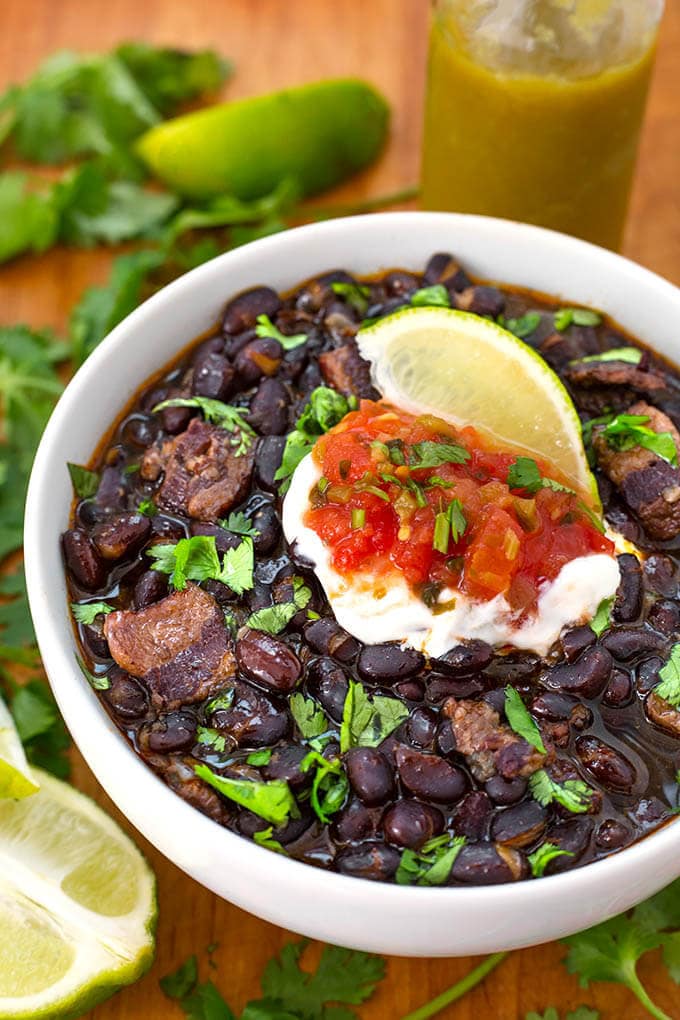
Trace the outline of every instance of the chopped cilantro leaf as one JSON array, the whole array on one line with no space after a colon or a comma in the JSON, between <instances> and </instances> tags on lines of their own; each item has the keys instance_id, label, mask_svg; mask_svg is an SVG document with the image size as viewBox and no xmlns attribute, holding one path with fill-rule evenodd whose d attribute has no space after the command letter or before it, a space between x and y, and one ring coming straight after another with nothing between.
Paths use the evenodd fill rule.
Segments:
<instances>
[{"instance_id":1,"label":"chopped cilantro leaf","mask_svg":"<svg viewBox=\"0 0 680 1020\"><path fill-rule=\"evenodd\" d=\"M638 348L627 346L607 350L595 355L586 356L574 360L569 364L583 364L597 362L622 362L635 365L639 364L642 358L642 351Z\"/></svg>"},{"instance_id":2,"label":"chopped cilantro leaf","mask_svg":"<svg viewBox=\"0 0 680 1020\"><path fill-rule=\"evenodd\" d=\"M410 296L410 304L415 307L451 307L451 302L449 293L446 287L440 283L430 286L418 289Z\"/></svg>"},{"instance_id":3,"label":"chopped cilantro leaf","mask_svg":"<svg viewBox=\"0 0 680 1020\"><path fill-rule=\"evenodd\" d=\"M242 415L243 408L239 408L226 404L221 401L205 397L195 396L187 398L173 398L162 401L151 410L155 413L169 407L194 407L201 410L206 420L229 432L238 433L232 440L232 445L236 447L235 456L242 456L253 441L254 431Z\"/></svg>"},{"instance_id":4,"label":"chopped cilantro leaf","mask_svg":"<svg viewBox=\"0 0 680 1020\"><path fill-rule=\"evenodd\" d=\"M295 429L288 435L281 463L274 477L276 481L282 481L281 492L285 492L289 484L290 477L304 457L308 454L319 436L326 432L341 421L349 411L356 407L356 401L351 398L347 398L329 387L321 386L312 391L308 402L297 420Z\"/></svg>"},{"instance_id":5,"label":"chopped cilantro leaf","mask_svg":"<svg viewBox=\"0 0 680 1020\"><path fill-rule=\"evenodd\" d=\"M338 758L331 760L326 758L315 750L311 750L300 763L300 771L305 772L315 769L313 779L310 803L321 824L329 824L330 816L338 811L345 803L349 789L349 782L343 768L342 763Z\"/></svg>"},{"instance_id":6,"label":"chopped cilantro leaf","mask_svg":"<svg viewBox=\"0 0 680 1020\"><path fill-rule=\"evenodd\" d=\"M154 546L147 550L147 555L154 559L151 569L168 574L171 585L177 590L184 590L188 581L219 580L239 595L253 587L254 551L251 538L246 538L236 547L226 551L221 564L214 536L197 535L190 538L180 539L177 543Z\"/></svg>"},{"instance_id":7,"label":"chopped cilantro leaf","mask_svg":"<svg viewBox=\"0 0 680 1020\"><path fill-rule=\"evenodd\" d=\"M71 603L71 609L76 622L87 625L91 625L99 615L106 615L114 611L114 607L106 602L100 601L91 603Z\"/></svg>"},{"instance_id":8,"label":"chopped cilantro leaf","mask_svg":"<svg viewBox=\"0 0 680 1020\"><path fill-rule=\"evenodd\" d=\"M230 513L228 517L219 521L219 525L223 528L233 533L248 537L255 538L259 536L260 532L253 525L250 519L242 511L235 511Z\"/></svg>"},{"instance_id":9,"label":"chopped cilantro leaf","mask_svg":"<svg viewBox=\"0 0 680 1020\"><path fill-rule=\"evenodd\" d=\"M467 462L470 458L469 452L463 447L452 443L426 440L414 444L410 449L409 458L409 466L414 470L434 468L448 463L459 464Z\"/></svg>"},{"instance_id":10,"label":"chopped cilantro leaf","mask_svg":"<svg viewBox=\"0 0 680 1020\"><path fill-rule=\"evenodd\" d=\"M537 312L528 312L522 316L517 318L507 318L502 325L520 339L524 339L535 331L541 321L541 315Z\"/></svg>"},{"instance_id":11,"label":"chopped cilantro leaf","mask_svg":"<svg viewBox=\"0 0 680 1020\"><path fill-rule=\"evenodd\" d=\"M547 865L554 859L561 856L574 856L572 852L561 849L556 845L549 842L545 842L538 847L536 851L528 855L528 859L534 878L543 877Z\"/></svg>"},{"instance_id":12,"label":"chopped cilantro leaf","mask_svg":"<svg viewBox=\"0 0 680 1020\"><path fill-rule=\"evenodd\" d=\"M602 318L600 314L589 309L571 308L563 308L554 313L554 323L555 327L559 332L563 332L571 325L595 327L602 322Z\"/></svg>"},{"instance_id":13,"label":"chopped cilantro leaf","mask_svg":"<svg viewBox=\"0 0 680 1020\"><path fill-rule=\"evenodd\" d=\"M257 782L249 780L231 778L218 775L205 765L200 764L193 767L195 774L206 782L225 797L246 808L263 819L277 825L287 822L290 817L299 817L299 812L293 795L287 782L280 780L274 780L267 782Z\"/></svg>"},{"instance_id":14,"label":"chopped cilantro leaf","mask_svg":"<svg viewBox=\"0 0 680 1020\"><path fill-rule=\"evenodd\" d=\"M158 513L158 509L154 501L150 499L143 499L139 504L137 508L138 513L142 514L148 517L153 517Z\"/></svg>"},{"instance_id":15,"label":"chopped cilantro leaf","mask_svg":"<svg viewBox=\"0 0 680 1020\"><path fill-rule=\"evenodd\" d=\"M648 427L649 416L620 414L611 418L605 426L602 433L608 445L613 449L620 451L629 450L639 446L649 450L669 463L674 466L678 466L678 453L673 435L668 432L659 433Z\"/></svg>"},{"instance_id":16,"label":"chopped cilantro leaf","mask_svg":"<svg viewBox=\"0 0 680 1020\"><path fill-rule=\"evenodd\" d=\"M512 685L507 685L505 689L505 714L511 729L525 740L542 754L547 754L539 728L530 714L517 690Z\"/></svg>"},{"instance_id":17,"label":"chopped cilantro leaf","mask_svg":"<svg viewBox=\"0 0 680 1020\"><path fill-rule=\"evenodd\" d=\"M589 810L594 791L582 780L569 779L563 783L559 783L552 779L544 769L540 769L529 777L529 788L532 795L543 807L554 801L573 813L583 813Z\"/></svg>"},{"instance_id":18,"label":"chopped cilantro leaf","mask_svg":"<svg viewBox=\"0 0 680 1020\"><path fill-rule=\"evenodd\" d=\"M236 548L230 549L224 554L222 569L216 579L230 587L235 594L242 595L244 591L251 590L253 586L254 558L254 546L251 538L246 537Z\"/></svg>"},{"instance_id":19,"label":"chopped cilantro leaf","mask_svg":"<svg viewBox=\"0 0 680 1020\"><path fill-rule=\"evenodd\" d=\"M344 752L352 747L359 746L376 747L399 726L409 714L405 705L396 699L377 695L370 699L361 684L350 679L348 692L344 704L341 728L341 751Z\"/></svg>"},{"instance_id":20,"label":"chopped cilantro leaf","mask_svg":"<svg viewBox=\"0 0 680 1020\"><path fill-rule=\"evenodd\" d=\"M339 281L331 283L331 287L334 293L349 303L359 315L364 316L367 309L371 292L369 287L351 282L343 282Z\"/></svg>"},{"instance_id":21,"label":"chopped cilantro leaf","mask_svg":"<svg viewBox=\"0 0 680 1020\"><path fill-rule=\"evenodd\" d=\"M275 326L267 315L262 314L257 317L256 333L259 338L273 338L279 342L284 351L291 351L304 344L307 340L307 333L291 335L285 335Z\"/></svg>"},{"instance_id":22,"label":"chopped cilantro leaf","mask_svg":"<svg viewBox=\"0 0 680 1020\"><path fill-rule=\"evenodd\" d=\"M654 689L656 695L675 708L680 707L680 643L675 643L672 648L669 659L659 671L659 677L660 681Z\"/></svg>"},{"instance_id":23,"label":"chopped cilantro leaf","mask_svg":"<svg viewBox=\"0 0 680 1020\"><path fill-rule=\"evenodd\" d=\"M68 462L67 466L74 490L77 496L81 499L85 499L90 498L96 494L99 484L99 474L79 465Z\"/></svg>"},{"instance_id":24,"label":"chopped cilantro leaf","mask_svg":"<svg viewBox=\"0 0 680 1020\"><path fill-rule=\"evenodd\" d=\"M246 759L247 764L257 767L268 764L272 756L272 750L267 748L255 751L249 754Z\"/></svg>"},{"instance_id":25,"label":"chopped cilantro leaf","mask_svg":"<svg viewBox=\"0 0 680 1020\"><path fill-rule=\"evenodd\" d=\"M615 601L615 596L601 600L595 615L589 625L595 634L599 637L611 626L611 611Z\"/></svg>"},{"instance_id":26,"label":"chopped cilantro leaf","mask_svg":"<svg viewBox=\"0 0 680 1020\"><path fill-rule=\"evenodd\" d=\"M283 603L260 609L251 614L247 621L247 626L252 629L260 630L273 636L282 632L298 611L298 607L293 603Z\"/></svg>"},{"instance_id":27,"label":"chopped cilantro leaf","mask_svg":"<svg viewBox=\"0 0 680 1020\"><path fill-rule=\"evenodd\" d=\"M309 740L319 737L330 728L330 723L323 709L311 698L307 698L302 694L297 692L290 697L289 705L293 718L303 738Z\"/></svg>"},{"instance_id":28,"label":"chopped cilantro leaf","mask_svg":"<svg viewBox=\"0 0 680 1020\"><path fill-rule=\"evenodd\" d=\"M405 885L437 886L447 882L456 859L465 842L465 837L452 837L448 833L429 840L418 850L404 849L395 878L396 884Z\"/></svg>"},{"instance_id":29,"label":"chopped cilantro leaf","mask_svg":"<svg viewBox=\"0 0 680 1020\"><path fill-rule=\"evenodd\" d=\"M224 753L226 749L226 737L214 728L199 726L196 732L197 743L209 747L217 753Z\"/></svg>"},{"instance_id":30,"label":"chopped cilantro leaf","mask_svg":"<svg viewBox=\"0 0 680 1020\"><path fill-rule=\"evenodd\" d=\"M258 831L253 834L253 841L258 845L288 857L288 853L279 841L273 838L273 827L269 826L268 828Z\"/></svg>"},{"instance_id":31,"label":"chopped cilantro leaf","mask_svg":"<svg viewBox=\"0 0 680 1020\"><path fill-rule=\"evenodd\" d=\"M77 663L83 675L93 689L99 691L105 691L109 689L111 685L108 676L94 674L88 669L80 656L76 656Z\"/></svg>"}]
</instances>

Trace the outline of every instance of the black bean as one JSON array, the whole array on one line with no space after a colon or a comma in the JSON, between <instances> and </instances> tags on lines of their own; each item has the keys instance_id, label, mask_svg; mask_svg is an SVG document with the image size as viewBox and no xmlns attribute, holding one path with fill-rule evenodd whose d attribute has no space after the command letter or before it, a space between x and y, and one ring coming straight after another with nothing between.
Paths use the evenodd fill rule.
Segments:
<instances>
[{"instance_id":1,"label":"black bean","mask_svg":"<svg viewBox=\"0 0 680 1020\"><path fill-rule=\"evenodd\" d=\"M402 271L394 271L387 274L382 281L387 293L392 296L397 296L408 295L419 288L419 282L416 276L410 273Z\"/></svg>"},{"instance_id":2,"label":"black bean","mask_svg":"<svg viewBox=\"0 0 680 1020\"><path fill-rule=\"evenodd\" d=\"M108 690L104 692L104 698L116 715L127 721L140 718L146 714L148 705L148 698L147 693L142 684L130 676L116 665L109 671L108 676L110 686Z\"/></svg>"},{"instance_id":3,"label":"black bean","mask_svg":"<svg viewBox=\"0 0 680 1020\"><path fill-rule=\"evenodd\" d=\"M292 788L299 789L309 784L312 773L301 771L300 764L308 753L308 748L300 745L288 744L274 749L269 761L262 769L262 773L266 780L282 780L288 782Z\"/></svg>"},{"instance_id":4,"label":"black bean","mask_svg":"<svg viewBox=\"0 0 680 1020\"><path fill-rule=\"evenodd\" d=\"M579 759L595 780L611 792L627 794L631 793L637 778L635 766L621 753L593 736L582 736L576 739L576 748Z\"/></svg>"},{"instance_id":5,"label":"black bean","mask_svg":"<svg viewBox=\"0 0 680 1020\"><path fill-rule=\"evenodd\" d=\"M258 483L262 488L270 492L277 492L278 484L275 480L275 476L281 464L284 448L286 444L286 436L265 436L258 442L255 463L255 470Z\"/></svg>"},{"instance_id":6,"label":"black bean","mask_svg":"<svg viewBox=\"0 0 680 1020\"><path fill-rule=\"evenodd\" d=\"M570 664L560 665L548 671L545 678L545 685L553 690L564 691L573 691L586 698L593 698L602 692L609 678L612 667L612 656L606 649L596 647L586 649L577 661Z\"/></svg>"},{"instance_id":7,"label":"black bean","mask_svg":"<svg viewBox=\"0 0 680 1020\"><path fill-rule=\"evenodd\" d=\"M589 845L593 828L593 824L590 819L580 818L566 820L551 826L546 833L545 841L553 844L568 854L557 857L548 863L545 870L545 875L561 872L569 869L586 851Z\"/></svg>"},{"instance_id":8,"label":"black bean","mask_svg":"<svg viewBox=\"0 0 680 1020\"><path fill-rule=\"evenodd\" d=\"M317 698L328 715L336 722L341 722L343 715L343 710L349 687L347 679L342 670L332 659L322 658L312 662L308 670L307 683L310 693Z\"/></svg>"},{"instance_id":9,"label":"black bean","mask_svg":"<svg viewBox=\"0 0 680 1020\"><path fill-rule=\"evenodd\" d=\"M438 714L427 707L419 706L412 711L406 723L406 734L410 743L416 747L423 748L431 746L434 740L439 722Z\"/></svg>"},{"instance_id":10,"label":"black bean","mask_svg":"<svg viewBox=\"0 0 680 1020\"><path fill-rule=\"evenodd\" d=\"M335 838L340 842L356 842L377 837L379 831L382 814L382 808L368 808L357 798L352 798L348 803L333 819L333 830Z\"/></svg>"},{"instance_id":11,"label":"black bean","mask_svg":"<svg viewBox=\"0 0 680 1020\"><path fill-rule=\"evenodd\" d=\"M81 639L92 657L102 659L107 659L111 657L109 647L103 629L104 617L99 615L92 624L81 625L80 630Z\"/></svg>"},{"instance_id":12,"label":"black bean","mask_svg":"<svg viewBox=\"0 0 680 1020\"><path fill-rule=\"evenodd\" d=\"M215 524L206 523L201 521L192 521L190 528L190 532L192 536L200 535L214 537L217 551L221 554L225 553L229 550L238 547L242 541L242 536L235 534L225 528Z\"/></svg>"},{"instance_id":13,"label":"black bean","mask_svg":"<svg viewBox=\"0 0 680 1020\"><path fill-rule=\"evenodd\" d=\"M152 535L162 540L162 544L170 544L178 542L181 538L186 537L186 529L179 522L159 514L151 518L151 525Z\"/></svg>"},{"instance_id":14,"label":"black bean","mask_svg":"<svg viewBox=\"0 0 680 1020\"><path fill-rule=\"evenodd\" d=\"M126 489L126 485L119 466L105 466L101 473L99 484L95 498L96 502L99 506L111 509L122 507Z\"/></svg>"},{"instance_id":15,"label":"black bean","mask_svg":"<svg viewBox=\"0 0 680 1020\"><path fill-rule=\"evenodd\" d=\"M158 436L159 428L159 424L157 419L136 413L130 416L121 427L121 435L124 442L141 448L145 448L152 445Z\"/></svg>"},{"instance_id":16,"label":"black bean","mask_svg":"<svg viewBox=\"0 0 680 1020\"><path fill-rule=\"evenodd\" d=\"M491 838L498 843L508 846L521 848L526 847L538 841L545 830L547 823L547 813L546 809L533 800L529 800L500 812L495 815L491 827Z\"/></svg>"},{"instance_id":17,"label":"black bean","mask_svg":"<svg viewBox=\"0 0 680 1020\"><path fill-rule=\"evenodd\" d=\"M248 418L249 423L262 435L268 435L281 434L287 432L290 398L286 386L278 380L273 378L265 378L260 384L251 402Z\"/></svg>"},{"instance_id":18,"label":"black bean","mask_svg":"<svg viewBox=\"0 0 680 1020\"><path fill-rule=\"evenodd\" d=\"M678 583L674 561L668 556L658 552L647 557L643 565L645 584L651 590L663 596L672 598L678 595Z\"/></svg>"},{"instance_id":19,"label":"black bean","mask_svg":"<svg viewBox=\"0 0 680 1020\"><path fill-rule=\"evenodd\" d=\"M151 520L141 513L129 512L117 514L111 518L95 526L92 534L93 540L99 553L104 560L115 561L132 555L138 551L151 533Z\"/></svg>"},{"instance_id":20,"label":"black bean","mask_svg":"<svg viewBox=\"0 0 680 1020\"><path fill-rule=\"evenodd\" d=\"M392 689L395 695L407 701L421 702L425 695L425 685L418 679L411 679L398 682L394 685Z\"/></svg>"},{"instance_id":21,"label":"black bean","mask_svg":"<svg viewBox=\"0 0 680 1020\"><path fill-rule=\"evenodd\" d=\"M636 668L636 688L642 694L648 694L659 681L659 672L664 664L664 660L657 656L653 656L640 663Z\"/></svg>"},{"instance_id":22,"label":"black bean","mask_svg":"<svg viewBox=\"0 0 680 1020\"><path fill-rule=\"evenodd\" d=\"M281 535L281 525L275 509L271 504L267 503L253 513L251 520L253 527L258 533L253 539L254 549L257 554L265 554L271 552L277 545Z\"/></svg>"},{"instance_id":23,"label":"black bean","mask_svg":"<svg viewBox=\"0 0 680 1020\"><path fill-rule=\"evenodd\" d=\"M633 686L630 674L620 669L614 669L613 672L602 697L602 703L610 707L616 708L626 705L631 701L633 692Z\"/></svg>"},{"instance_id":24,"label":"black bean","mask_svg":"<svg viewBox=\"0 0 680 1020\"><path fill-rule=\"evenodd\" d=\"M355 638L346 631L331 617L323 617L318 620L309 621L304 627L304 637L313 650L324 655L329 655L343 662L349 662L354 658L359 649L359 645Z\"/></svg>"},{"instance_id":25,"label":"black bean","mask_svg":"<svg viewBox=\"0 0 680 1020\"><path fill-rule=\"evenodd\" d=\"M458 680L432 675L427 684L426 696L428 703L438 705L451 697L458 698L466 698L482 692L484 688L484 684L481 678L472 677Z\"/></svg>"},{"instance_id":26,"label":"black bean","mask_svg":"<svg viewBox=\"0 0 680 1020\"><path fill-rule=\"evenodd\" d=\"M660 636L651 631L637 628L633 629L625 629L613 628L603 635L602 644L615 658L621 661L628 661L646 653L662 650L665 643Z\"/></svg>"},{"instance_id":27,"label":"black bean","mask_svg":"<svg viewBox=\"0 0 680 1020\"><path fill-rule=\"evenodd\" d=\"M465 884L483 885L504 883L516 880L525 876L528 870L527 862L521 852L512 848L497 847L492 844L479 842L464 845L455 860L452 871L452 877L455 881Z\"/></svg>"},{"instance_id":28,"label":"black bean","mask_svg":"<svg viewBox=\"0 0 680 1020\"><path fill-rule=\"evenodd\" d=\"M631 810L627 812L631 820L639 828L646 830L656 827L661 820L669 814L669 808L665 805L656 797L649 797L647 798L642 798Z\"/></svg>"},{"instance_id":29,"label":"black bean","mask_svg":"<svg viewBox=\"0 0 680 1020\"><path fill-rule=\"evenodd\" d=\"M434 836L442 833L444 826L444 820L440 811L429 805L422 804L414 800L401 800L388 808L383 817L383 829L386 839L392 844L413 849L417 849Z\"/></svg>"},{"instance_id":30,"label":"black bean","mask_svg":"<svg viewBox=\"0 0 680 1020\"><path fill-rule=\"evenodd\" d=\"M459 263L448 253L435 253L427 261L423 275L423 281L424 285L431 285L439 283L446 277L456 273L459 269Z\"/></svg>"},{"instance_id":31,"label":"black bean","mask_svg":"<svg viewBox=\"0 0 680 1020\"><path fill-rule=\"evenodd\" d=\"M615 819L605 819L598 828L595 834L595 843L600 849L610 852L625 846L630 839L631 834L627 826L620 821Z\"/></svg>"},{"instance_id":32,"label":"black bean","mask_svg":"<svg viewBox=\"0 0 680 1020\"><path fill-rule=\"evenodd\" d=\"M401 856L397 851L390 847L380 843L365 842L350 850L343 851L336 859L337 868L343 874L365 879L380 881L387 881L393 877L399 865Z\"/></svg>"},{"instance_id":33,"label":"black bean","mask_svg":"<svg viewBox=\"0 0 680 1020\"><path fill-rule=\"evenodd\" d=\"M456 303L458 307L479 315L486 315L495 319L502 313L505 307L505 295L498 288L484 285L474 285L461 291Z\"/></svg>"},{"instance_id":34,"label":"black bean","mask_svg":"<svg viewBox=\"0 0 680 1020\"><path fill-rule=\"evenodd\" d=\"M222 327L225 333L233 335L255 327L257 319L259 315L275 316L281 307L281 301L277 293L269 287L263 286L258 286L242 293L230 300L224 311L222 323Z\"/></svg>"},{"instance_id":35,"label":"black bean","mask_svg":"<svg viewBox=\"0 0 680 1020\"><path fill-rule=\"evenodd\" d=\"M452 727L450 721L445 721L440 724L437 731L435 743L436 749L441 756L449 758L457 756L456 743Z\"/></svg>"},{"instance_id":36,"label":"black bean","mask_svg":"<svg viewBox=\"0 0 680 1020\"><path fill-rule=\"evenodd\" d=\"M482 699L487 703L502 717L505 710L506 697L504 688L497 688L497 689L485 692Z\"/></svg>"},{"instance_id":37,"label":"black bean","mask_svg":"<svg viewBox=\"0 0 680 1020\"><path fill-rule=\"evenodd\" d=\"M400 745L395 751L395 759L403 786L416 796L429 801L451 805L460 800L468 788L468 781L464 772L437 755L425 754Z\"/></svg>"},{"instance_id":38,"label":"black bean","mask_svg":"<svg viewBox=\"0 0 680 1020\"><path fill-rule=\"evenodd\" d=\"M423 668L425 660L422 654L416 650L391 643L365 646L360 653L357 665L358 671L364 679L377 683L391 683L414 676Z\"/></svg>"},{"instance_id":39,"label":"black bean","mask_svg":"<svg viewBox=\"0 0 680 1020\"><path fill-rule=\"evenodd\" d=\"M294 689L302 673L302 666L297 656L283 641L262 631L248 630L238 638L236 649L238 663L241 671L254 681L276 692L287 693Z\"/></svg>"},{"instance_id":40,"label":"black bean","mask_svg":"<svg viewBox=\"0 0 680 1020\"><path fill-rule=\"evenodd\" d=\"M286 737L290 729L290 719L285 709L271 698L242 681L238 681L233 685L234 696L231 708L218 710L211 714L211 724L235 740L240 746L251 747L272 746Z\"/></svg>"},{"instance_id":41,"label":"black bean","mask_svg":"<svg viewBox=\"0 0 680 1020\"><path fill-rule=\"evenodd\" d=\"M108 508L102 506L92 499L88 499L79 501L76 511L76 525L80 525L87 530L91 529L94 525L106 518L110 512Z\"/></svg>"},{"instance_id":42,"label":"black bean","mask_svg":"<svg viewBox=\"0 0 680 1020\"><path fill-rule=\"evenodd\" d=\"M637 557L631 554L622 554L617 557L621 577L612 612L613 619L619 622L632 622L639 616L642 604L642 570Z\"/></svg>"},{"instance_id":43,"label":"black bean","mask_svg":"<svg viewBox=\"0 0 680 1020\"><path fill-rule=\"evenodd\" d=\"M451 649L443 656L432 660L431 665L434 671L456 679L473 675L482 670L492 661L494 653L493 648L485 642L478 640L472 640L466 643L458 645Z\"/></svg>"},{"instance_id":44,"label":"black bean","mask_svg":"<svg viewBox=\"0 0 680 1020\"><path fill-rule=\"evenodd\" d=\"M467 793L458 806L455 814L453 823L456 834L470 840L480 840L486 838L493 813L493 808L489 797L483 791L472 791Z\"/></svg>"},{"instance_id":45,"label":"black bean","mask_svg":"<svg viewBox=\"0 0 680 1020\"><path fill-rule=\"evenodd\" d=\"M594 644L596 640L596 636L593 630L588 626L581 626L570 630L564 633L560 639L563 653L568 662L573 662L580 654L584 649Z\"/></svg>"},{"instance_id":46,"label":"black bean","mask_svg":"<svg viewBox=\"0 0 680 1020\"><path fill-rule=\"evenodd\" d=\"M493 679L496 686L504 686L508 684L519 687L538 677L545 665L544 660L530 653L511 653L503 656L495 656L484 671L486 677Z\"/></svg>"},{"instance_id":47,"label":"black bean","mask_svg":"<svg viewBox=\"0 0 680 1020\"><path fill-rule=\"evenodd\" d=\"M189 713L179 711L160 716L146 736L149 749L155 753L166 754L189 749L196 741L197 722L196 717Z\"/></svg>"},{"instance_id":48,"label":"black bean","mask_svg":"<svg viewBox=\"0 0 680 1020\"><path fill-rule=\"evenodd\" d=\"M192 417L196 414L195 409L183 406L171 406L165 408L159 412L159 418L163 429L167 434L176 435L186 430ZM174 392L170 396L175 397L182 396L182 394Z\"/></svg>"},{"instance_id":49,"label":"black bean","mask_svg":"<svg viewBox=\"0 0 680 1020\"><path fill-rule=\"evenodd\" d=\"M283 355L283 349L278 341L270 337L263 337L251 341L242 348L236 356L234 366L238 375L239 383L244 387L250 387L260 380L264 376L273 376L280 366Z\"/></svg>"},{"instance_id":50,"label":"black bean","mask_svg":"<svg viewBox=\"0 0 680 1020\"><path fill-rule=\"evenodd\" d=\"M195 359L191 386L192 394L217 400L224 401L234 392L236 385L236 370L222 353L206 352Z\"/></svg>"},{"instance_id":51,"label":"black bean","mask_svg":"<svg viewBox=\"0 0 680 1020\"><path fill-rule=\"evenodd\" d=\"M64 533L62 537L63 548L66 565L78 585L86 590L93 591L103 586L106 576L106 570L91 539L87 533L81 529L73 529Z\"/></svg>"},{"instance_id":52,"label":"black bean","mask_svg":"<svg viewBox=\"0 0 680 1020\"><path fill-rule=\"evenodd\" d=\"M531 704L531 713L541 719L552 721L559 721L569 719L574 708L578 703L576 699L570 696L551 692L546 692L533 700Z\"/></svg>"},{"instance_id":53,"label":"black bean","mask_svg":"<svg viewBox=\"0 0 680 1020\"><path fill-rule=\"evenodd\" d=\"M300 817L288 819L289 821L273 828L272 837L284 846L296 841L314 824L314 816L307 805L302 805ZM268 827L269 823L265 821L259 816L247 810L242 810L239 814L237 823L239 832L243 835L252 838L256 832L260 832Z\"/></svg>"},{"instance_id":54,"label":"black bean","mask_svg":"<svg viewBox=\"0 0 680 1020\"><path fill-rule=\"evenodd\" d=\"M527 781L521 777L507 780L498 775L488 780L485 785L485 790L493 802L498 805L504 806L514 804L521 800L525 795L527 788Z\"/></svg>"},{"instance_id":55,"label":"black bean","mask_svg":"<svg viewBox=\"0 0 680 1020\"><path fill-rule=\"evenodd\" d=\"M351 787L362 802L369 807L377 806L385 803L393 797L395 789L393 771L383 754L375 748L359 747L348 750L345 756L345 763L347 774Z\"/></svg>"},{"instance_id":56,"label":"black bean","mask_svg":"<svg viewBox=\"0 0 680 1020\"><path fill-rule=\"evenodd\" d=\"M675 602L667 600L660 600L652 605L647 617L647 623L657 631L667 636L674 636L680 629L680 606Z\"/></svg>"}]
</instances>

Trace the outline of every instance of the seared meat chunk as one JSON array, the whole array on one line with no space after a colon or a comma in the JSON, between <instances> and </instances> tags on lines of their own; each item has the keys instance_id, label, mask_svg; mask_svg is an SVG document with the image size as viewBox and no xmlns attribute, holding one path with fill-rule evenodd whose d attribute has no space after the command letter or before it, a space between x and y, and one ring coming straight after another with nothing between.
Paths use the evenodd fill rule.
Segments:
<instances>
[{"instance_id":1,"label":"seared meat chunk","mask_svg":"<svg viewBox=\"0 0 680 1020\"><path fill-rule=\"evenodd\" d=\"M570 364L563 372L572 385L590 388L604 386L626 387L636 393L651 395L667 390L667 384L664 377L653 371L642 369L636 365L618 361L600 362L591 362Z\"/></svg>"},{"instance_id":2,"label":"seared meat chunk","mask_svg":"<svg viewBox=\"0 0 680 1020\"><path fill-rule=\"evenodd\" d=\"M255 443L251 443L241 455L237 455L235 442L240 440L239 432L230 432L194 417L187 429L177 437L165 441L160 448L152 447L143 458L140 471L143 479L154 480L164 471L162 484L155 498L158 505L164 509L204 521L216 521L232 507L244 499L248 491L254 464Z\"/></svg>"},{"instance_id":3,"label":"seared meat chunk","mask_svg":"<svg viewBox=\"0 0 680 1020\"><path fill-rule=\"evenodd\" d=\"M176 592L140 611L117 611L107 616L104 627L112 657L130 675L143 679L150 690L154 706L171 709L207 698L223 687L225 681L235 675L235 659L232 642L224 622L223 614L214 598L196 585L190 584L182 591Z\"/></svg>"},{"instance_id":4,"label":"seared meat chunk","mask_svg":"<svg viewBox=\"0 0 680 1020\"><path fill-rule=\"evenodd\" d=\"M680 471L651 451L641 447L620 451L613 449L604 437L602 428L596 427L593 434L593 446L600 466L604 472L619 488L625 501L640 519L650 538L669 539L680 533ZM657 408L640 400L628 409L627 414L648 416L649 420L645 425L658 433L667 432L673 436L676 446L680 451L680 435L670 418Z\"/></svg>"},{"instance_id":5,"label":"seared meat chunk","mask_svg":"<svg viewBox=\"0 0 680 1020\"><path fill-rule=\"evenodd\" d=\"M360 355L355 342L352 340L345 345L319 355L319 366L325 382L346 396L354 395L365 398L375 398L375 391L371 385L369 365Z\"/></svg>"},{"instance_id":6,"label":"seared meat chunk","mask_svg":"<svg viewBox=\"0 0 680 1020\"><path fill-rule=\"evenodd\" d=\"M443 707L443 714L450 719L457 750L465 757L472 773L481 782L485 782L497 773L506 779L511 779L519 776L526 777L543 767L548 758L515 734L506 724L501 723L499 714L486 701L457 700L451 697Z\"/></svg>"},{"instance_id":7,"label":"seared meat chunk","mask_svg":"<svg viewBox=\"0 0 680 1020\"><path fill-rule=\"evenodd\" d=\"M652 690L646 699L646 712L651 721L671 734L676 737L680 737L680 709L675 708L664 699L660 697Z\"/></svg>"}]
</instances>

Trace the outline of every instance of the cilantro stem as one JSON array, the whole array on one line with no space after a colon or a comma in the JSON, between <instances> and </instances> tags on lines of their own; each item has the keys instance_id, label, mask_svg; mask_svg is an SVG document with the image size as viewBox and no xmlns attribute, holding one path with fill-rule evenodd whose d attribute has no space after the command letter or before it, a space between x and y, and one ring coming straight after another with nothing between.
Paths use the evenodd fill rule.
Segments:
<instances>
[{"instance_id":1,"label":"cilantro stem","mask_svg":"<svg viewBox=\"0 0 680 1020\"><path fill-rule=\"evenodd\" d=\"M401 1020L428 1020L449 1005L461 998L474 987L478 984L509 955L508 952L499 952L486 957L481 964L471 971L462 979L431 1001L405 1016ZM670 1020L663 1014L655 1013L659 1020ZM644 989L640 986L643 993Z\"/></svg>"},{"instance_id":2,"label":"cilantro stem","mask_svg":"<svg viewBox=\"0 0 680 1020\"><path fill-rule=\"evenodd\" d=\"M629 976L628 987L648 1012L658 1020L673 1020L664 1012L652 1001L638 976L634 966L633 965L632 972Z\"/></svg>"}]
</instances>

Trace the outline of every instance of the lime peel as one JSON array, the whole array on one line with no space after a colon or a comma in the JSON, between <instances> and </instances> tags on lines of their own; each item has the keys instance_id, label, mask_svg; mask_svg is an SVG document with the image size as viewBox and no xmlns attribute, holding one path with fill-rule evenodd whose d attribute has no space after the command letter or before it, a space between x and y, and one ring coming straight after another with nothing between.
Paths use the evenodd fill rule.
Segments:
<instances>
[{"instance_id":1,"label":"lime peel","mask_svg":"<svg viewBox=\"0 0 680 1020\"><path fill-rule=\"evenodd\" d=\"M575 490L599 514L601 507L596 482L589 468L583 445L579 417L564 384L534 349L495 323L472 313L439 307L404 308L359 331L357 341L361 355L371 363L372 381L385 400L409 412L433 414L460 427L470 425L497 444L547 461L557 478Z\"/></svg>"}]
</instances>

